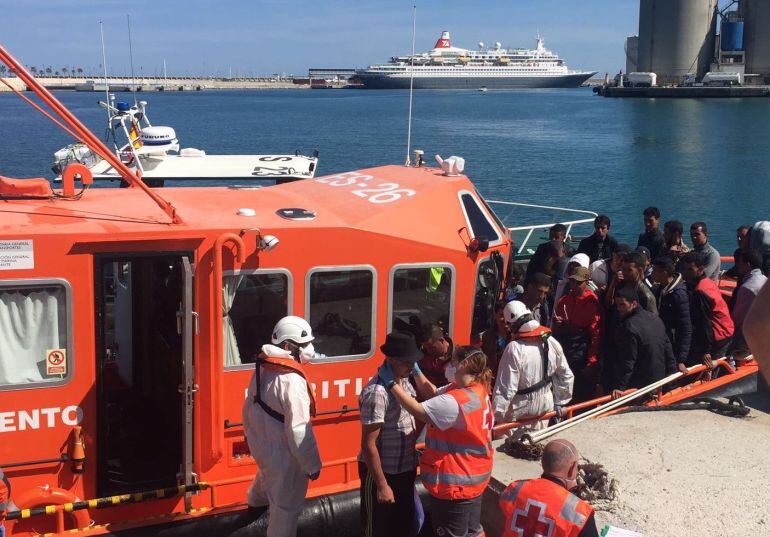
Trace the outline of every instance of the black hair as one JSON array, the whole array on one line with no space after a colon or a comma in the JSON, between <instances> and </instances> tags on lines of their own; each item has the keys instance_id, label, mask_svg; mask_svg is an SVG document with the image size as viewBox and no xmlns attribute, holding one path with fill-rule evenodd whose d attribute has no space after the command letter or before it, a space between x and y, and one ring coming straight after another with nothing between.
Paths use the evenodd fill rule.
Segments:
<instances>
[{"instance_id":1,"label":"black hair","mask_svg":"<svg viewBox=\"0 0 770 537\"><path fill-rule=\"evenodd\" d=\"M737 228L737 233L740 234L741 234L742 231L747 231L748 233L751 229L751 226L746 225L742 225Z\"/></svg>"},{"instance_id":2,"label":"black hair","mask_svg":"<svg viewBox=\"0 0 770 537\"><path fill-rule=\"evenodd\" d=\"M669 275L673 275L675 272L675 265L672 258L668 256L661 256L656 258L652 261L652 265L659 268L665 272Z\"/></svg>"},{"instance_id":3,"label":"black hair","mask_svg":"<svg viewBox=\"0 0 770 537\"><path fill-rule=\"evenodd\" d=\"M672 233L678 233L681 235L683 232L683 225L681 221L676 220L667 221L664 225L664 229Z\"/></svg>"},{"instance_id":4,"label":"black hair","mask_svg":"<svg viewBox=\"0 0 770 537\"><path fill-rule=\"evenodd\" d=\"M540 287L550 287L552 282L551 277L541 272L537 272L532 274L528 280L527 285L531 284Z\"/></svg>"},{"instance_id":5,"label":"black hair","mask_svg":"<svg viewBox=\"0 0 770 537\"><path fill-rule=\"evenodd\" d=\"M561 253L562 249L561 245L551 241L546 246L547 253L549 257L559 257Z\"/></svg>"},{"instance_id":6,"label":"black hair","mask_svg":"<svg viewBox=\"0 0 770 537\"><path fill-rule=\"evenodd\" d=\"M746 262L750 265L751 269L761 268L763 260L761 254L757 250L747 249L739 249L735 251L734 257L736 263L740 261Z\"/></svg>"},{"instance_id":7,"label":"black hair","mask_svg":"<svg viewBox=\"0 0 770 537\"><path fill-rule=\"evenodd\" d=\"M616 254L623 255L629 253L633 251L630 245L624 243L620 243L613 253Z\"/></svg>"},{"instance_id":8,"label":"black hair","mask_svg":"<svg viewBox=\"0 0 770 537\"><path fill-rule=\"evenodd\" d=\"M635 264L638 269L644 269L645 263L645 257L643 253L637 252L629 252L624 255L623 260L624 263L631 263Z\"/></svg>"},{"instance_id":9,"label":"black hair","mask_svg":"<svg viewBox=\"0 0 770 537\"><path fill-rule=\"evenodd\" d=\"M659 220L660 216L660 212L658 208L654 207L650 206L652 207L647 207L643 212L643 216L646 217L652 216Z\"/></svg>"},{"instance_id":10,"label":"black hair","mask_svg":"<svg viewBox=\"0 0 770 537\"><path fill-rule=\"evenodd\" d=\"M689 251L682 256L680 261L684 264L689 264L694 263L698 267L703 268L705 264L704 260L704 256L699 252L695 251Z\"/></svg>"},{"instance_id":11,"label":"black hair","mask_svg":"<svg viewBox=\"0 0 770 537\"><path fill-rule=\"evenodd\" d=\"M601 214L596 217L594 221L594 226L597 227L601 227L606 225L609 228L611 225L611 221L609 217L605 215Z\"/></svg>"},{"instance_id":12,"label":"black hair","mask_svg":"<svg viewBox=\"0 0 770 537\"><path fill-rule=\"evenodd\" d=\"M624 299L629 302L639 302L639 297L635 287L628 285L616 290L615 295L615 299L620 298Z\"/></svg>"},{"instance_id":13,"label":"black hair","mask_svg":"<svg viewBox=\"0 0 770 537\"><path fill-rule=\"evenodd\" d=\"M563 224L555 224L550 228L549 235L552 235L558 233L563 233L566 235L567 231L567 227Z\"/></svg>"},{"instance_id":14,"label":"black hair","mask_svg":"<svg viewBox=\"0 0 770 537\"><path fill-rule=\"evenodd\" d=\"M704 234L708 235L708 229L706 223L701 221L698 221L693 223L690 227L691 231L696 230L699 228L701 228Z\"/></svg>"},{"instance_id":15,"label":"black hair","mask_svg":"<svg viewBox=\"0 0 770 537\"><path fill-rule=\"evenodd\" d=\"M428 323L421 326L419 330L419 334L418 343L422 344L432 339L433 337L433 333L436 328L440 329L443 335L445 335L443 328L439 323Z\"/></svg>"}]
</instances>

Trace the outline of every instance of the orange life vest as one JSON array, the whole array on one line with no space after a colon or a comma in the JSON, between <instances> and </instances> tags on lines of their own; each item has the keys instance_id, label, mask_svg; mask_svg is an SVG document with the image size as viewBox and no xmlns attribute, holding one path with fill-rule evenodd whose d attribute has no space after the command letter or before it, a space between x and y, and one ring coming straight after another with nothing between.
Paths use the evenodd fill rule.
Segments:
<instances>
[{"instance_id":1,"label":"orange life vest","mask_svg":"<svg viewBox=\"0 0 770 537\"><path fill-rule=\"evenodd\" d=\"M568 491L564 487L545 478L517 481L508 486L500 497L499 503L506 519L503 537L536 537L540 536L561 537L577 537L594 511L593 507Z\"/></svg>"},{"instance_id":2,"label":"orange life vest","mask_svg":"<svg viewBox=\"0 0 770 537\"><path fill-rule=\"evenodd\" d=\"M456 388L452 384L446 394L451 395L457 402L465 422L465 428L453 428L443 431L432 425L428 426L426 437L426 448L420 460L421 478L428 492L436 498L450 500L477 498L483 493L490 479L493 461L493 449L491 445L492 417L486 388L481 383L474 383L465 388Z\"/></svg>"},{"instance_id":3,"label":"orange life vest","mask_svg":"<svg viewBox=\"0 0 770 537\"><path fill-rule=\"evenodd\" d=\"M301 376L306 382L308 395L310 402L310 413L311 417L315 417L316 413L316 405L314 392L302 365L292 358L284 357L276 357L268 356L263 353L257 357L256 364L256 389L255 402L272 417L277 420L283 422L284 420L281 414L264 403L261 398L260 373L260 369L264 368L279 373L295 373Z\"/></svg>"},{"instance_id":4,"label":"orange life vest","mask_svg":"<svg viewBox=\"0 0 770 537\"><path fill-rule=\"evenodd\" d=\"M519 332L513 335L514 339L533 338L542 338L551 334L551 330L548 328L543 326L539 326L533 330L526 332Z\"/></svg>"}]
</instances>

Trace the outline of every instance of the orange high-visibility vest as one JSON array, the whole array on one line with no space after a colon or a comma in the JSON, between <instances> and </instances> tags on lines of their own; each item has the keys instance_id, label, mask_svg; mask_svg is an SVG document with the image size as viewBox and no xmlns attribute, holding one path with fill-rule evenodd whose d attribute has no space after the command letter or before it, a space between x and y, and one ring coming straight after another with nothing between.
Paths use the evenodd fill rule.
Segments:
<instances>
[{"instance_id":1,"label":"orange high-visibility vest","mask_svg":"<svg viewBox=\"0 0 770 537\"><path fill-rule=\"evenodd\" d=\"M443 431L432 425L428 426L426 437L426 448L420 460L421 477L424 485L431 495L440 499L452 500L476 498L483 493L491 476L493 460L493 449L491 445L492 416L487 392L485 387L478 382L464 388L451 387L446 393L456 400L465 421L465 428L453 428Z\"/></svg>"},{"instance_id":2,"label":"orange high-visibility vest","mask_svg":"<svg viewBox=\"0 0 770 537\"><path fill-rule=\"evenodd\" d=\"M283 422L283 416L273 409L270 409L261 399L259 372L260 367L279 373L289 373L293 372L298 374L306 381L308 394L310 401L310 413L311 417L315 417L316 413L316 405L315 396L312 385L309 381L302 365L292 358L284 357L273 357L262 353L257 357L256 364L256 370L257 376L255 402L259 404L267 413L279 421Z\"/></svg>"},{"instance_id":3,"label":"orange high-visibility vest","mask_svg":"<svg viewBox=\"0 0 770 537\"><path fill-rule=\"evenodd\" d=\"M577 537L594 511L593 507L568 491L564 487L545 478L517 481L508 486L500 497L499 503L506 519L503 537L535 537L540 536L561 537Z\"/></svg>"}]
</instances>

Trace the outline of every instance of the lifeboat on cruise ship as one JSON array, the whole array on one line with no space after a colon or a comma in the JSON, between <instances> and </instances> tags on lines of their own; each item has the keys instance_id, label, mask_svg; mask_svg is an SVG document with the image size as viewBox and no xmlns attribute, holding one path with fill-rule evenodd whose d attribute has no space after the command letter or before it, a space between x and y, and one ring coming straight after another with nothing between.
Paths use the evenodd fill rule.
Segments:
<instances>
[{"instance_id":1,"label":"lifeboat on cruise ship","mask_svg":"<svg viewBox=\"0 0 770 537\"><path fill-rule=\"evenodd\" d=\"M4 523L9 536L49 533L157 535L226 535L248 523L244 498L258 467L248 452L240 413L258 349L268 341L275 321L288 313L303 316L312 325L319 357L305 367L317 394L317 414L313 423L323 462L321 477L310 484L308 508L299 523L322 534L355 535L359 531L357 455L360 444L358 394L383 360L378 344L400 319L442 324L457 344L470 344L493 323L493 304L502 292L508 263L525 248L514 249L510 233L539 227L508 229L462 173L462 159L447 159L441 168L382 166L258 189L230 187L151 189L0 46L0 56L82 143L111 164L131 188L89 188L93 180L86 166L65 170L61 190L51 190L41 178L0 183L0 334L0 464L21 507L7 511Z\"/></svg>"}]
</instances>

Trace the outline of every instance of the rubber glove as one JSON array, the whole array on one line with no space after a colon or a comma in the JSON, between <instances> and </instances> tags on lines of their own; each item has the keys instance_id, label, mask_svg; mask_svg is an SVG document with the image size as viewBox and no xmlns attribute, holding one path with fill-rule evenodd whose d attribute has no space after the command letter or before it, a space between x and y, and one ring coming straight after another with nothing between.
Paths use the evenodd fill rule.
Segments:
<instances>
[{"instance_id":1,"label":"rubber glove","mask_svg":"<svg viewBox=\"0 0 770 537\"><path fill-rule=\"evenodd\" d=\"M389 390L395 383L395 379L394 374L390 365L386 359L378 369L377 374L380 380L385 386Z\"/></svg>"},{"instance_id":2,"label":"rubber glove","mask_svg":"<svg viewBox=\"0 0 770 537\"><path fill-rule=\"evenodd\" d=\"M422 372L419 366L418 362L415 362L413 368L411 375L411 376L415 378L419 376Z\"/></svg>"},{"instance_id":3,"label":"rubber glove","mask_svg":"<svg viewBox=\"0 0 770 537\"><path fill-rule=\"evenodd\" d=\"M318 479L320 475L320 470L318 470L318 471L308 476L311 481L314 481Z\"/></svg>"}]
</instances>

